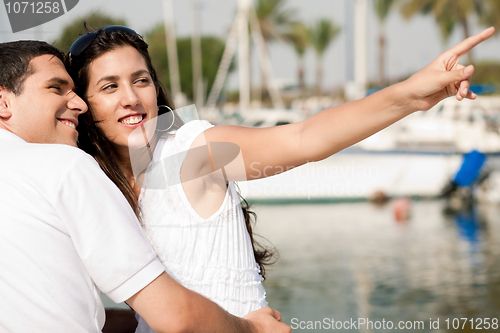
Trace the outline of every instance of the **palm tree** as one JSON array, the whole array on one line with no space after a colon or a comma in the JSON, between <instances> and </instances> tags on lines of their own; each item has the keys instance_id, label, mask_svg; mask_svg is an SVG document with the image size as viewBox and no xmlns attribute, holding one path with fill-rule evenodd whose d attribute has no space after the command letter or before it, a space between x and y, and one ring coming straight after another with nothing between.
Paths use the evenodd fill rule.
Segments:
<instances>
[{"instance_id":1,"label":"palm tree","mask_svg":"<svg viewBox=\"0 0 500 333\"><path fill-rule=\"evenodd\" d=\"M266 53L267 53L269 43L276 40L281 40L285 38L285 35L294 21L295 13L295 9L286 8L286 0L258 0L254 6L255 11L262 35L265 43ZM257 96L262 94L261 88L258 88ZM263 82L266 82L268 78L263 77ZM250 48L248 52L252 52Z\"/></svg>"},{"instance_id":2,"label":"palm tree","mask_svg":"<svg viewBox=\"0 0 500 333\"><path fill-rule=\"evenodd\" d=\"M446 11L444 11L441 16L441 17L437 23L441 32L442 39L443 45L446 49L447 48L449 40L450 37L457 23L457 21L451 14Z\"/></svg>"},{"instance_id":3,"label":"palm tree","mask_svg":"<svg viewBox=\"0 0 500 333\"><path fill-rule=\"evenodd\" d=\"M310 45L310 41L308 31L306 26L301 22L295 22L292 26L289 32L285 34L286 40L293 44L295 50L298 57L298 78L299 86L301 90L305 89L305 71L304 56L305 52Z\"/></svg>"},{"instance_id":4,"label":"palm tree","mask_svg":"<svg viewBox=\"0 0 500 333\"><path fill-rule=\"evenodd\" d=\"M323 68L323 57L324 53L332 41L337 37L341 30L339 26L338 26L329 19L321 19L314 24L309 30L310 41L312 45L315 50L316 56L316 92L320 94L322 90Z\"/></svg>"},{"instance_id":5,"label":"palm tree","mask_svg":"<svg viewBox=\"0 0 500 333\"><path fill-rule=\"evenodd\" d=\"M379 79L381 84L385 84L386 80L385 75L385 47L386 41L385 30L385 26L386 20L390 12L397 0L375 0L374 4L376 13L379 23Z\"/></svg>"},{"instance_id":6,"label":"palm tree","mask_svg":"<svg viewBox=\"0 0 500 333\"><path fill-rule=\"evenodd\" d=\"M482 10L483 10L481 17L481 22L488 26L495 26L496 28L495 32L497 35L500 31L500 1L496 0L483 0L483 6Z\"/></svg>"},{"instance_id":7,"label":"palm tree","mask_svg":"<svg viewBox=\"0 0 500 333\"><path fill-rule=\"evenodd\" d=\"M403 16L408 19L418 13L427 14L432 14L435 18L442 32L444 31L447 35L443 36L445 40L453 31L455 26L455 22L460 24L464 30L464 38L468 38L470 36L469 17L472 14L482 13L482 0L407 0L402 9ZM468 57L469 63L473 62L472 52L468 52Z\"/></svg>"},{"instance_id":8,"label":"palm tree","mask_svg":"<svg viewBox=\"0 0 500 333\"><path fill-rule=\"evenodd\" d=\"M292 23L294 23L295 9L285 8L286 0L257 0L255 7L256 14L259 22L260 27L264 40L268 43L275 40L282 39Z\"/></svg>"}]
</instances>

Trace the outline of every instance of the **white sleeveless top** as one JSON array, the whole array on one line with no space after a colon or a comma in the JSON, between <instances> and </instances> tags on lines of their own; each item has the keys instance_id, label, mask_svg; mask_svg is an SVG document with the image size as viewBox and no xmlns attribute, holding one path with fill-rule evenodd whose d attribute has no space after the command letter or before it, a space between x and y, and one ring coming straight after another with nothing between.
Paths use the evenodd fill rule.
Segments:
<instances>
[{"instance_id":1,"label":"white sleeveless top","mask_svg":"<svg viewBox=\"0 0 500 333\"><path fill-rule=\"evenodd\" d=\"M239 197L233 182L230 182L223 203L217 212L207 219L201 218L190 205L180 182L180 170L186 154L195 138L212 125L205 121L194 120L184 125L174 134L160 139L153 154L153 159L148 168L139 200L145 231L165 267L166 272L185 287L197 292L213 301L232 314L240 317L267 305L259 267L255 260L249 235L247 231ZM139 324L136 331L141 333L153 332L142 318L138 317Z\"/></svg>"}]
</instances>

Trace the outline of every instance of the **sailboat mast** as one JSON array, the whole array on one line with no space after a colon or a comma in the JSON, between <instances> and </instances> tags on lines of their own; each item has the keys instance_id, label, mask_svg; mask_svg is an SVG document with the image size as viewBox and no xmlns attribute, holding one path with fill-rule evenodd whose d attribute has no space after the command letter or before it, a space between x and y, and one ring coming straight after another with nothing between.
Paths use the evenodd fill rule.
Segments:
<instances>
[{"instance_id":1,"label":"sailboat mast","mask_svg":"<svg viewBox=\"0 0 500 333\"><path fill-rule=\"evenodd\" d=\"M355 9L355 74L355 81L358 91L358 98L362 98L366 96L367 74L367 0L356 0Z\"/></svg>"},{"instance_id":2,"label":"sailboat mast","mask_svg":"<svg viewBox=\"0 0 500 333\"><path fill-rule=\"evenodd\" d=\"M202 60L201 47L199 16L199 7L200 5L199 0L191 0L192 10L192 32L191 45L192 51L193 73L193 96L195 104L199 111L203 106L204 101L203 90Z\"/></svg>"},{"instance_id":3,"label":"sailboat mast","mask_svg":"<svg viewBox=\"0 0 500 333\"><path fill-rule=\"evenodd\" d=\"M167 48L167 52L169 67L169 71L171 92L173 96L175 105L181 103L181 89L179 71L178 55L177 51L175 27L173 9L173 5L171 0L162 0L165 26L166 42Z\"/></svg>"},{"instance_id":4,"label":"sailboat mast","mask_svg":"<svg viewBox=\"0 0 500 333\"><path fill-rule=\"evenodd\" d=\"M230 65L237 48L238 37L239 31L239 17L243 14L239 11L228 36L222 58L218 68L217 74L209 94L207 101L207 108L211 108L215 107L216 103L221 91L225 81L228 71Z\"/></svg>"},{"instance_id":5,"label":"sailboat mast","mask_svg":"<svg viewBox=\"0 0 500 333\"><path fill-rule=\"evenodd\" d=\"M251 19L252 33L257 49L258 47L260 61L262 69L266 74L267 80L267 85L272 98L273 106L279 108L283 108L283 102L280 95L279 90L273 82L272 78L273 76L271 64L269 56L266 51L262 35L251 0L239 0L238 12L226 42L226 46L219 66L215 80L207 100L207 108L214 108L227 75L228 69L234 54L238 46L239 62L238 60L239 70L240 108L240 112L244 112L248 110L250 102L250 89L249 48L249 43L248 24Z\"/></svg>"},{"instance_id":6,"label":"sailboat mast","mask_svg":"<svg viewBox=\"0 0 500 333\"><path fill-rule=\"evenodd\" d=\"M249 81L250 83L249 60L249 46L248 23L248 12L251 4L251 0L240 0L239 4L241 15L239 15L239 47L238 52L239 60L238 58L239 72L240 110L243 113L248 110L250 102L250 88Z\"/></svg>"},{"instance_id":7,"label":"sailboat mast","mask_svg":"<svg viewBox=\"0 0 500 333\"><path fill-rule=\"evenodd\" d=\"M282 99L278 88L273 80L273 72L271 62L259 24L257 15L254 7L249 12L250 23L252 34L253 39L258 52L261 69L268 90L270 95L273 106L275 108L284 109L284 104Z\"/></svg>"}]
</instances>

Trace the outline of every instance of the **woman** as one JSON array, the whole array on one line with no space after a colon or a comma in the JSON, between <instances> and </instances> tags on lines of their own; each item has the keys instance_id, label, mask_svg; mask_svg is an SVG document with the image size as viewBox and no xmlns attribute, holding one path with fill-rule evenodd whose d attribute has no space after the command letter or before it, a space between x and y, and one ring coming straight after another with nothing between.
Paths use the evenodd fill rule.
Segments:
<instances>
[{"instance_id":1,"label":"woman","mask_svg":"<svg viewBox=\"0 0 500 333\"><path fill-rule=\"evenodd\" d=\"M242 207L233 183L229 184L228 196L218 188L220 184L212 181L212 193L199 200L192 200L192 192L197 195L197 190L183 192L181 185L165 187L160 199L157 191L143 190L136 182L130 156L129 137L134 128L145 128L144 124L160 115L167 115L165 125L158 123L159 133L150 141L150 147L156 147L155 153L160 152L172 155L181 151L168 152L174 147L180 145L189 149L195 133L211 126L205 122L193 122L184 126L178 115L172 120L170 109L174 108L158 79L147 51L147 44L133 31L123 27L110 27L96 34L95 38L81 53L73 51L67 58L68 70L77 84L77 91L94 111L79 121L79 147L94 156L108 176L117 184L140 219L159 256L165 264L167 272L185 286L200 293L216 302L231 313L242 317L246 314L267 305L259 269L273 255L269 250L261 249L253 240L249 213ZM205 206L211 209L220 193L224 203L218 213L203 210L197 203L210 203ZM214 251L215 242L225 242L231 249ZM139 318L139 331L148 332L146 323ZM187 182L187 186L196 187L202 183L196 180ZM140 132L135 146L140 146L144 138ZM196 210L191 209L188 197ZM232 216L231 221L226 221L228 215ZM200 180L207 183L206 178ZM171 176L169 182L176 176Z\"/></svg>"},{"instance_id":2,"label":"woman","mask_svg":"<svg viewBox=\"0 0 500 333\"><path fill-rule=\"evenodd\" d=\"M461 56L493 33L491 29L470 38L440 56L428 66L408 79L359 101L326 110L300 123L265 129L253 129L234 126L213 126L203 121L195 121L183 125L171 110L173 106L158 80L147 51L147 44L131 29L114 26L84 35L73 44L67 61L68 69L77 86L77 92L89 104L89 111L80 122L79 146L95 157L105 172L120 188L142 221L147 234L165 265L167 272L184 285L210 298L232 313L240 316L266 305L265 296L258 264L269 254L265 251L259 252L253 250L251 228L246 228L239 198L232 181L267 177L311 161L321 160L369 136L417 110L427 110L445 97L456 95L459 100L476 96L467 89L474 68L458 65ZM240 149L218 149L216 143L222 142ZM156 121L156 116L167 114L168 122ZM146 162L141 165L134 156L144 154ZM147 331L146 323L139 319L139 331ZM159 191L157 187L158 176L166 185Z\"/></svg>"}]
</instances>

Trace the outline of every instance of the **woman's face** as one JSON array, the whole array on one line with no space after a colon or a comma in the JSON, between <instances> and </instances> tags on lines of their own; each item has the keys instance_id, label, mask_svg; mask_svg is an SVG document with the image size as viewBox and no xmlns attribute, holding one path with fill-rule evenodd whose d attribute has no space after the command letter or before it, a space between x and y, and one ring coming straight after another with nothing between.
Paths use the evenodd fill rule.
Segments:
<instances>
[{"instance_id":1,"label":"woman's face","mask_svg":"<svg viewBox=\"0 0 500 333\"><path fill-rule=\"evenodd\" d=\"M124 148L144 146L146 142L143 129L146 121L156 119L158 114L157 99L157 91L147 67L145 60L136 49L130 46L125 46L104 54L91 63L89 69L89 85L87 91L87 98L93 114L96 125L119 151ZM156 120L148 122L145 128L148 133L148 137L151 137L149 132L154 131Z\"/></svg>"}]
</instances>

